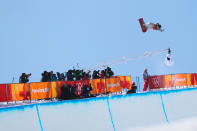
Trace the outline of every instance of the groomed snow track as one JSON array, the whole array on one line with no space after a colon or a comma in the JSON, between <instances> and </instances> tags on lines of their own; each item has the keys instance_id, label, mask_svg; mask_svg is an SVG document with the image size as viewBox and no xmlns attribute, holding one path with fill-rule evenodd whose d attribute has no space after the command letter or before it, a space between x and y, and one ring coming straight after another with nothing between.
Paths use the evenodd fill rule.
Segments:
<instances>
[{"instance_id":1,"label":"groomed snow track","mask_svg":"<svg viewBox=\"0 0 197 131\"><path fill-rule=\"evenodd\" d=\"M42 130L47 131L61 130L74 131L117 131L130 129L132 128L148 126L166 123L170 123L174 121L189 118L197 117L197 88L190 88L186 89L182 89L170 91L165 91L144 93L132 94L121 96L101 97L85 99L77 100L71 100L36 104L13 107L0 108L0 124L1 122L0 131L11 131L15 130L26 131L38 131Z\"/></svg>"}]
</instances>

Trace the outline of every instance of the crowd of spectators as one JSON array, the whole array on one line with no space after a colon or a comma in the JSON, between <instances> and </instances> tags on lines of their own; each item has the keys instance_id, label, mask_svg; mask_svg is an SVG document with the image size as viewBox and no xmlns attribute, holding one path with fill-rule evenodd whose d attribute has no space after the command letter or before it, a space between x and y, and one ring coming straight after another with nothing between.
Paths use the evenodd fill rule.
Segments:
<instances>
[{"instance_id":1,"label":"crowd of spectators","mask_svg":"<svg viewBox=\"0 0 197 131\"><path fill-rule=\"evenodd\" d=\"M55 75L55 73L52 72L54 71L49 72L45 71L40 75L42 75L41 82L55 81L58 81L65 80L65 76L64 73L61 73L61 75L58 71Z\"/></svg>"},{"instance_id":2,"label":"crowd of spectators","mask_svg":"<svg viewBox=\"0 0 197 131\"><path fill-rule=\"evenodd\" d=\"M58 81L71 81L86 80L90 79L109 78L113 77L114 73L110 67L105 68L107 69L99 70L94 70L91 76L90 72L91 73L90 71L85 72L84 70L75 69L71 69L66 72L62 73L57 72L57 73L52 72L54 71L47 72L49 71L45 71L40 75L42 76L41 81L41 82ZM86 98L91 97L90 92L92 89L91 84L87 85L83 84L82 85L80 88L75 85L65 84L59 89L61 90L60 97L61 100L73 99L80 98ZM31 76L31 72L30 74L22 73L19 79L19 83L25 83L29 82L29 77ZM137 86L136 86L134 82L133 82L130 90L128 90L127 94L134 93L136 93Z\"/></svg>"},{"instance_id":3,"label":"crowd of spectators","mask_svg":"<svg viewBox=\"0 0 197 131\"><path fill-rule=\"evenodd\" d=\"M94 70L92 76L90 73L92 72L90 71L85 72L84 70L76 69L71 69L66 72L62 73L58 73L60 72L54 73L53 71L47 72L49 71L45 71L40 75L42 76L41 81L41 82L58 81L66 81L64 80L70 81L87 80L93 78L91 79L107 78L111 78L114 74L110 67L107 67L106 69L99 71L101 70ZM19 83L27 83L29 81L29 77L32 75L30 74L21 73L23 74L20 76Z\"/></svg>"},{"instance_id":4,"label":"crowd of spectators","mask_svg":"<svg viewBox=\"0 0 197 131\"><path fill-rule=\"evenodd\" d=\"M92 79L105 78L111 78L114 74L110 67L107 67L106 69L99 71L101 70L94 70L92 75Z\"/></svg>"},{"instance_id":5,"label":"crowd of spectators","mask_svg":"<svg viewBox=\"0 0 197 131\"><path fill-rule=\"evenodd\" d=\"M84 80L90 79L91 77L90 71L86 72L82 70L76 69L78 70L72 69L74 70L69 69L71 70L68 70L68 72L66 72L67 81L71 81Z\"/></svg>"},{"instance_id":6,"label":"crowd of spectators","mask_svg":"<svg viewBox=\"0 0 197 131\"><path fill-rule=\"evenodd\" d=\"M45 71L42 73L42 77L41 82L54 81L60 81L65 80L70 81L87 80L93 78L91 79L105 78L109 78L113 76L114 74L110 67L107 67L106 69L99 71L101 70L94 70L92 76L90 73L92 72L88 71L86 72L83 70L75 69L71 69L64 73L60 73L58 71L55 75L55 73L52 72L54 71L49 72Z\"/></svg>"}]
</instances>

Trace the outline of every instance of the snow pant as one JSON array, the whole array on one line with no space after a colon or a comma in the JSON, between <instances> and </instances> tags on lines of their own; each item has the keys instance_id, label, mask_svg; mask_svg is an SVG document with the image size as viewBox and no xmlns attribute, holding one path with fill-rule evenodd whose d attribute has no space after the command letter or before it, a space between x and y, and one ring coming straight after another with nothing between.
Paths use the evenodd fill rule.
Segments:
<instances>
[{"instance_id":1,"label":"snow pant","mask_svg":"<svg viewBox=\"0 0 197 131\"><path fill-rule=\"evenodd\" d=\"M146 91L147 91L148 86L148 82L144 82L144 85L143 92Z\"/></svg>"},{"instance_id":2,"label":"snow pant","mask_svg":"<svg viewBox=\"0 0 197 131\"><path fill-rule=\"evenodd\" d=\"M149 29L153 29L154 25L155 24L148 22L150 23L146 23L144 24L147 30Z\"/></svg>"}]
</instances>

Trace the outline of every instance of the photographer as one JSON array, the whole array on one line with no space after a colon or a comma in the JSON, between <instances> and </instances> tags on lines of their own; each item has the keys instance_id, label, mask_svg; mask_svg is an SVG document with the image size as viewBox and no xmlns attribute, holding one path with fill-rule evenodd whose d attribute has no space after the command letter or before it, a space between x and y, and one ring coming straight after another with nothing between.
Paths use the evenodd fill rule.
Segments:
<instances>
[{"instance_id":1,"label":"photographer","mask_svg":"<svg viewBox=\"0 0 197 131\"><path fill-rule=\"evenodd\" d=\"M134 81L131 86L131 89L127 91L127 94L136 93L137 87Z\"/></svg>"},{"instance_id":2,"label":"photographer","mask_svg":"<svg viewBox=\"0 0 197 131\"><path fill-rule=\"evenodd\" d=\"M57 81L58 79L56 75L57 74L53 74L51 80L52 81Z\"/></svg>"},{"instance_id":3,"label":"photographer","mask_svg":"<svg viewBox=\"0 0 197 131\"><path fill-rule=\"evenodd\" d=\"M29 82L29 78L31 75L31 73L29 74L22 73L22 74L19 79L19 83L25 83Z\"/></svg>"},{"instance_id":4,"label":"photographer","mask_svg":"<svg viewBox=\"0 0 197 131\"><path fill-rule=\"evenodd\" d=\"M114 74L110 67L107 67L106 72L106 76L107 78L111 78Z\"/></svg>"},{"instance_id":5,"label":"photographer","mask_svg":"<svg viewBox=\"0 0 197 131\"><path fill-rule=\"evenodd\" d=\"M41 82L47 82L49 79L49 73L46 71L45 71L41 74L42 76Z\"/></svg>"},{"instance_id":6,"label":"photographer","mask_svg":"<svg viewBox=\"0 0 197 131\"><path fill-rule=\"evenodd\" d=\"M98 71L94 70L93 73L92 78L94 79L98 79L99 77L99 69Z\"/></svg>"},{"instance_id":7,"label":"photographer","mask_svg":"<svg viewBox=\"0 0 197 131\"><path fill-rule=\"evenodd\" d=\"M68 70L68 73L67 71L66 75L68 81L73 81L74 75L73 74L73 70Z\"/></svg>"}]
</instances>

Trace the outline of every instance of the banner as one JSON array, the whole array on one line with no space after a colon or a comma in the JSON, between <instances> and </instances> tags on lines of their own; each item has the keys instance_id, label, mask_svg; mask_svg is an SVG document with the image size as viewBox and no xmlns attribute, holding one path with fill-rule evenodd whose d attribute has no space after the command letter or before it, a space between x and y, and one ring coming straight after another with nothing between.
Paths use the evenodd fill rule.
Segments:
<instances>
[{"instance_id":1,"label":"banner","mask_svg":"<svg viewBox=\"0 0 197 131\"><path fill-rule=\"evenodd\" d=\"M56 91L57 90L56 92L58 92L58 97L60 97L61 93L61 87L66 84L69 85L71 85L74 89L75 87L75 93L77 96L81 96L82 94L83 88L84 86L88 86L89 82L88 80L82 80L78 81L59 81L58 80L57 85L56 89L57 87Z\"/></svg>"},{"instance_id":2,"label":"banner","mask_svg":"<svg viewBox=\"0 0 197 131\"><path fill-rule=\"evenodd\" d=\"M155 89L168 88L175 87L188 86L188 78L190 78L190 76L185 74L172 74L170 75L166 75L154 76L150 76L149 83L150 89L154 90Z\"/></svg>"},{"instance_id":3,"label":"banner","mask_svg":"<svg viewBox=\"0 0 197 131\"><path fill-rule=\"evenodd\" d=\"M106 84L105 83L106 79L93 79L89 81L91 82L90 83L93 89L90 93L91 94L105 94L106 92Z\"/></svg>"},{"instance_id":4,"label":"banner","mask_svg":"<svg viewBox=\"0 0 197 131\"><path fill-rule=\"evenodd\" d=\"M149 79L149 89L152 90L164 88L164 82L163 75L159 75L161 76L150 76Z\"/></svg>"},{"instance_id":5,"label":"banner","mask_svg":"<svg viewBox=\"0 0 197 131\"><path fill-rule=\"evenodd\" d=\"M59 91L58 97L60 97L61 96L61 87L64 86L66 84L68 86L68 85L71 85L72 87L76 87L76 81L58 81L57 85L58 85L58 91ZM79 87L80 86L80 84L78 84L78 86L80 89L81 87ZM81 90L77 88L77 90ZM79 83L80 83L80 82Z\"/></svg>"},{"instance_id":6,"label":"banner","mask_svg":"<svg viewBox=\"0 0 197 131\"><path fill-rule=\"evenodd\" d=\"M16 99L13 99L16 97L13 97L13 98L11 97L15 95L13 91L12 92L11 84L7 84L7 91L8 99L8 103L10 101L14 101Z\"/></svg>"},{"instance_id":7,"label":"banner","mask_svg":"<svg viewBox=\"0 0 197 131\"><path fill-rule=\"evenodd\" d=\"M96 89L97 86L96 79L92 79L88 82L91 84L92 89L93 90L89 93L93 95L97 94L97 87Z\"/></svg>"},{"instance_id":8,"label":"banner","mask_svg":"<svg viewBox=\"0 0 197 131\"><path fill-rule=\"evenodd\" d=\"M10 96L11 94L12 96L12 101L19 101L26 100L30 100L30 91L29 84L23 84L19 83L21 84L10 84L11 92Z\"/></svg>"},{"instance_id":9,"label":"banner","mask_svg":"<svg viewBox=\"0 0 197 131\"><path fill-rule=\"evenodd\" d=\"M165 75L164 77L165 87L167 88L172 87L187 86L188 85L187 82L187 75L185 74L174 74L172 75Z\"/></svg>"},{"instance_id":10,"label":"banner","mask_svg":"<svg viewBox=\"0 0 197 131\"><path fill-rule=\"evenodd\" d=\"M115 76L115 78L119 78L120 80L121 89L122 88L127 89L131 89L131 76Z\"/></svg>"},{"instance_id":11,"label":"banner","mask_svg":"<svg viewBox=\"0 0 197 131\"><path fill-rule=\"evenodd\" d=\"M52 91L52 98L57 98L59 93L59 91L58 82L50 82Z\"/></svg>"},{"instance_id":12,"label":"banner","mask_svg":"<svg viewBox=\"0 0 197 131\"><path fill-rule=\"evenodd\" d=\"M52 95L51 90L51 82L42 82L38 83L30 83L31 93L31 100L42 99L47 99L51 98Z\"/></svg>"},{"instance_id":13,"label":"banner","mask_svg":"<svg viewBox=\"0 0 197 131\"><path fill-rule=\"evenodd\" d=\"M106 78L106 83L107 91L112 92L121 92L122 89L120 83L120 78L108 78L107 80Z\"/></svg>"},{"instance_id":14,"label":"banner","mask_svg":"<svg viewBox=\"0 0 197 131\"><path fill-rule=\"evenodd\" d=\"M83 80L85 81L80 80L82 81L75 81L76 90L75 94L78 96L81 96L82 95L83 87L88 86L89 82L88 80Z\"/></svg>"},{"instance_id":15,"label":"banner","mask_svg":"<svg viewBox=\"0 0 197 131\"><path fill-rule=\"evenodd\" d=\"M165 88L176 87L176 76L172 74L170 75L164 75L164 84Z\"/></svg>"},{"instance_id":16,"label":"banner","mask_svg":"<svg viewBox=\"0 0 197 131\"><path fill-rule=\"evenodd\" d=\"M191 85L197 85L197 74L191 74Z\"/></svg>"},{"instance_id":17,"label":"banner","mask_svg":"<svg viewBox=\"0 0 197 131\"><path fill-rule=\"evenodd\" d=\"M130 89L131 87L131 77L129 76L118 76L113 78L99 79L93 79L88 82L91 84L91 85L93 89L91 92L91 94L105 94L107 92L121 92L122 88Z\"/></svg>"},{"instance_id":18,"label":"banner","mask_svg":"<svg viewBox=\"0 0 197 131\"><path fill-rule=\"evenodd\" d=\"M0 84L0 102L6 102L7 101L6 90L6 84Z\"/></svg>"},{"instance_id":19,"label":"banner","mask_svg":"<svg viewBox=\"0 0 197 131\"><path fill-rule=\"evenodd\" d=\"M175 77L175 85L176 87L179 86L177 87L182 86L187 86L187 75L185 74L176 74Z\"/></svg>"},{"instance_id":20,"label":"banner","mask_svg":"<svg viewBox=\"0 0 197 131\"><path fill-rule=\"evenodd\" d=\"M57 88L58 92L58 97L62 96L61 95L61 87L66 84L66 81L59 81L57 82L57 86L58 90Z\"/></svg>"},{"instance_id":21,"label":"banner","mask_svg":"<svg viewBox=\"0 0 197 131\"><path fill-rule=\"evenodd\" d=\"M197 74L195 73L191 74L187 74L187 85L189 86L193 86L197 85Z\"/></svg>"},{"instance_id":22,"label":"banner","mask_svg":"<svg viewBox=\"0 0 197 131\"><path fill-rule=\"evenodd\" d=\"M96 86L97 92L97 94L105 94L106 92L106 83L105 85L106 81L105 79L96 79L96 84L97 88Z\"/></svg>"}]
</instances>

